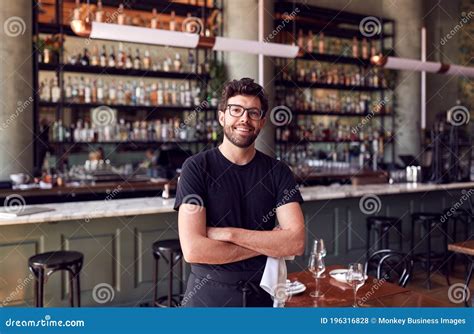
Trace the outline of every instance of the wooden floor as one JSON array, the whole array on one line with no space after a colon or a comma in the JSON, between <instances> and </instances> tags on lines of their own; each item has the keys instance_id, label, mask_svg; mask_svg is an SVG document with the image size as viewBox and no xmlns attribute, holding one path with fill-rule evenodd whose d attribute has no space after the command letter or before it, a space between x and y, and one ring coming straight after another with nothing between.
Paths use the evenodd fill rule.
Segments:
<instances>
[{"instance_id":1,"label":"wooden floor","mask_svg":"<svg viewBox=\"0 0 474 334\"><path fill-rule=\"evenodd\" d=\"M450 276L450 280L452 288L451 299L449 295L449 288L444 274L439 272L432 275L432 287L430 291L427 287L426 273L417 269L407 288L430 296L435 299L442 300L452 304L453 306L464 307L464 302L453 303L453 301L459 301L461 289L456 290L457 286L453 286L457 283L461 286L459 283L464 284L466 272L466 267L459 260L459 264L454 268L454 272ZM474 296L474 276L471 280L469 287L470 293L469 291L470 296L469 300L473 300Z\"/></svg>"}]
</instances>

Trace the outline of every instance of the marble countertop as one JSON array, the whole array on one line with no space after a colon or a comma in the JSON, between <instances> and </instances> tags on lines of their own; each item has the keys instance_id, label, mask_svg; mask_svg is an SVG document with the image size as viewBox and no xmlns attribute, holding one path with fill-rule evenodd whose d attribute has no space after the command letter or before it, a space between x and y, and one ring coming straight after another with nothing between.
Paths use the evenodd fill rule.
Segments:
<instances>
[{"instance_id":1,"label":"marble countertop","mask_svg":"<svg viewBox=\"0 0 474 334\"><path fill-rule=\"evenodd\" d=\"M101 218L142 215L173 212L174 198L170 199L163 199L159 197L147 197L143 198L123 199L78 202L58 203L35 205L31 206L40 207L54 208L54 211L13 218L0 218L0 226L21 224L54 222L72 220L89 220ZM458 183L438 185L434 184L395 184L391 185L387 184L367 185L354 186L350 185L338 186L326 186L306 187L300 188L304 201L312 201L338 199L360 197L367 194L380 195L387 195L408 193L438 191L460 189L469 189L474 188L474 182L467 182L465 183Z\"/></svg>"}]
</instances>

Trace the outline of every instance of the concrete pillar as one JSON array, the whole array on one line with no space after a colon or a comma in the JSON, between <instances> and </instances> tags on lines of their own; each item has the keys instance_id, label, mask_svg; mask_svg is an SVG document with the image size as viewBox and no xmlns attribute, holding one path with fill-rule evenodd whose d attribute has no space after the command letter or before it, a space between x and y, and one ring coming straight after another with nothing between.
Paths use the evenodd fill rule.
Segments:
<instances>
[{"instance_id":1,"label":"concrete pillar","mask_svg":"<svg viewBox=\"0 0 474 334\"><path fill-rule=\"evenodd\" d=\"M229 0L224 1L224 35L231 38L253 40L258 40L258 0L243 0L239 1ZM259 64L257 55L251 54L232 52L228 52L224 54L224 58L228 71L229 79L239 79L243 77L250 77L259 83ZM274 156L274 128L268 118L267 124L259 136L256 142L257 149L271 156ZM273 67L273 61L268 57L264 57L263 85L269 96L269 109L273 108L273 85L272 81ZM270 0L264 0L264 37L268 35L273 28L273 2Z\"/></svg>"},{"instance_id":2,"label":"concrete pillar","mask_svg":"<svg viewBox=\"0 0 474 334\"><path fill-rule=\"evenodd\" d=\"M5 180L9 178L9 174L18 172L31 173L33 168L33 95L32 72L32 0L18 0L12 2L4 3L0 8L0 180Z\"/></svg>"}]
</instances>

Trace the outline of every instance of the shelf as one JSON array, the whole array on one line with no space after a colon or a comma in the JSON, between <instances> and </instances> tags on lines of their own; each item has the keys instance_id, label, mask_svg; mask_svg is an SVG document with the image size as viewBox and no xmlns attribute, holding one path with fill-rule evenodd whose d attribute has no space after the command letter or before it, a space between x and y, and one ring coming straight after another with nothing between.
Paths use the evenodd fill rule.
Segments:
<instances>
[{"instance_id":1,"label":"shelf","mask_svg":"<svg viewBox=\"0 0 474 334\"><path fill-rule=\"evenodd\" d=\"M393 114L389 113L362 113L350 112L346 113L335 111L310 111L296 110L292 110L292 114L299 115L324 116L348 117L365 117L371 115L374 117L379 117L390 116Z\"/></svg>"},{"instance_id":2,"label":"shelf","mask_svg":"<svg viewBox=\"0 0 474 334\"><path fill-rule=\"evenodd\" d=\"M78 146L101 145L121 145L138 146L142 145L143 146L149 146L165 144L197 144L201 143L205 144L209 143L213 143L216 141L198 140L193 140L191 141L129 141L125 142L119 141L115 141L93 142L50 142L51 145L57 146L64 145L73 146L77 145Z\"/></svg>"},{"instance_id":3,"label":"shelf","mask_svg":"<svg viewBox=\"0 0 474 334\"><path fill-rule=\"evenodd\" d=\"M38 103L40 107L58 107L62 106L64 108L89 109L98 107L106 105L113 109L122 110L136 110L159 111L191 111L195 110L204 111L216 111L218 108L202 108L198 106L190 107L169 105L169 106L162 105L160 106L156 106L124 105L112 105L104 103L72 103L64 102L63 104L52 102L46 102L42 101Z\"/></svg>"},{"instance_id":4,"label":"shelf","mask_svg":"<svg viewBox=\"0 0 474 334\"><path fill-rule=\"evenodd\" d=\"M275 83L277 85L286 87L291 88L301 88L324 89L344 90L353 91L381 91L388 90L388 88L379 87L359 86L355 86L351 85L349 86L343 85L337 84L339 85L330 84L306 82L299 81L285 80L276 80Z\"/></svg>"},{"instance_id":5,"label":"shelf","mask_svg":"<svg viewBox=\"0 0 474 334\"><path fill-rule=\"evenodd\" d=\"M316 60L322 62L328 62L338 64L348 64L362 66L367 67L372 65L369 59L357 58L339 55L328 54L314 53L305 53L302 57L298 57L298 59L307 60Z\"/></svg>"},{"instance_id":6,"label":"shelf","mask_svg":"<svg viewBox=\"0 0 474 334\"><path fill-rule=\"evenodd\" d=\"M302 139L299 141L281 141L275 140L275 143L281 145L285 144L288 145L305 145L315 143L332 143L336 144L345 143L356 143L369 142L370 140L371 139L363 140L312 140ZM388 143L393 141L393 139L384 138L384 143Z\"/></svg>"},{"instance_id":7,"label":"shelf","mask_svg":"<svg viewBox=\"0 0 474 334\"><path fill-rule=\"evenodd\" d=\"M45 64L41 63L39 66L39 70L48 71L59 71L81 73L113 75L155 78L200 80L202 80L209 78L208 74L201 75L188 72L173 72L157 71L147 70L125 69L107 67L74 65L68 64L60 65L62 64Z\"/></svg>"}]
</instances>

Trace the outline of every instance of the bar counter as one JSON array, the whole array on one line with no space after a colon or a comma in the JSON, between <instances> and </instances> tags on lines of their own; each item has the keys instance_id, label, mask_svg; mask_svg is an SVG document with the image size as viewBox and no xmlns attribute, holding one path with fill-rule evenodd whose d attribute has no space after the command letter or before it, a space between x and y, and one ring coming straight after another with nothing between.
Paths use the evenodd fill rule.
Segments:
<instances>
[{"instance_id":1,"label":"bar counter","mask_svg":"<svg viewBox=\"0 0 474 334\"><path fill-rule=\"evenodd\" d=\"M173 211L174 198L165 199L158 196L139 198L44 204L36 205L54 208L55 211L14 218L0 220L0 262L7 270L0 274L0 300L8 300L5 306L11 305L24 306L33 305L33 282L27 263L29 257L38 253L55 250L76 250L84 253L85 261L81 276L82 306L98 306L91 295L94 287L102 283L110 284L115 292L115 299L107 306L133 306L149 303L152 299L153 259L151 246L154 241L178 237L177 213ZM474 182L436 185L432 184L395 184L325 187L302 187L301 191L305 202L302 206L307 230L306 254L288 263L288 272L301 272L306 268L312 240L317 236L327 241L326 265L347 263L365 259L366 243L366 218L371 215L386 215L399 217L402 221L403 249L409 250L411 227L410 213L419 211L440 213L456 204L466 207L474 192ZM52 275L46 291L46 306L68 306L66 275ZM29 282L28 287L17 290L19 280ZM442 247L442 238L433 238L434 247ZM161 265L159 275L162 280L166 279L166 269ZM160 295L165 294L166 284L160 284ZM364 207L363 198L372 201L372 205ZM389 241L398 246L398 237ZM17 291L14 296L10 296L11 291ZM176 292L179 284L175 284Z\"/></svg>"}]
</instances>

